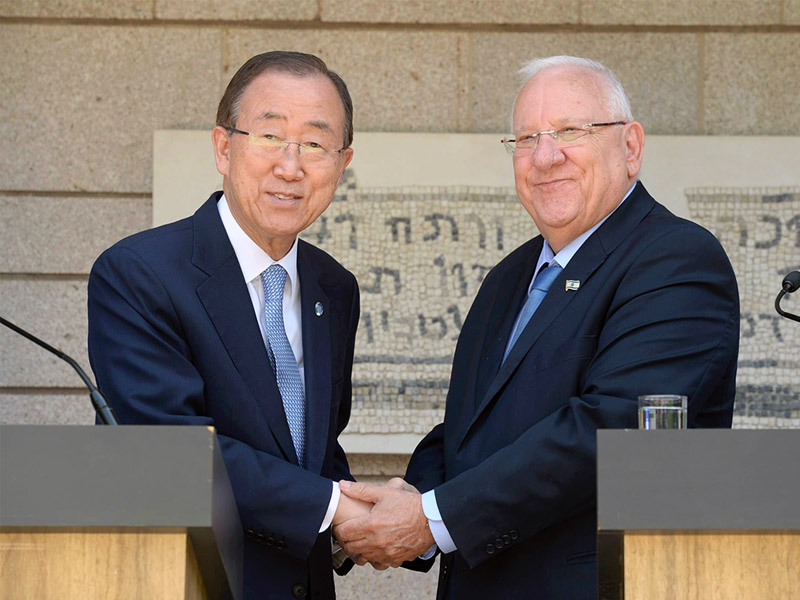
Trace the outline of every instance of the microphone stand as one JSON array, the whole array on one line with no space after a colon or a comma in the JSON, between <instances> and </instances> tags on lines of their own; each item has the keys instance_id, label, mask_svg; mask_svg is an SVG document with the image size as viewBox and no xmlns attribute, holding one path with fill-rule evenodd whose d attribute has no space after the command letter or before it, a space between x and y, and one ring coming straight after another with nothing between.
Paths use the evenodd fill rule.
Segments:
<instances>
[{"instance_id":1,"label":"microphone stand","mask_svg":"<svg viewBox=\"0 0 800 600\"><path fill-rule=\"evenodd\" d=\"M79 375L90 392L90 398L96 413L99 417L102 423L106 425L119 425L113 410L108 404L106 399L74 359L24 330L0 316L0 323L37 344L43 348L54 354L69 364Z\"/></svg>"}]
</instances>

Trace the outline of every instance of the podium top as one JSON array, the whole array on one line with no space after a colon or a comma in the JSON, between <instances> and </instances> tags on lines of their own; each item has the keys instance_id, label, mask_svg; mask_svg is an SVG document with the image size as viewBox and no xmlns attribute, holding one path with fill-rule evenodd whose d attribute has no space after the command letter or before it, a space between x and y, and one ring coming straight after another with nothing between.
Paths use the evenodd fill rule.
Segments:
<instances>
[{"instance_id":1,"label":"podium top","mask_svg":"<svg viewBox=\"0 0 800 600\"><path fill-rule=\"evenodd\" d=\"M214 500L212 482L215 476L227 478L227 472L219 473L224 468L213 432L204 427L166 426L0 426L0 495L2 502L0 526L123 526L183 527L210 526Z\"/></svg>"},{"instance_id":2,"label":"podium top","mask_svg":"<svg viewBox=\"0 0 800 600\"><path fill-rule=\"evenodd\" d=\"M650 530L800 530L800 430L757 430L694 429L690 430L598 430L598 531Z\"/></svg>"},{"instance_id":3,"label":"podium top","mask_svg":"<svg viewBox=\"0 0 800 600\"><path fill-rule=\"evenodd\" d=\"M241 597L243 534L238 512L220 448L213 430L200 426L66 426L0 425L0 527L51 530L59 528L185 528L190 536L210 597Z\"/></svg>"}]
</instances>

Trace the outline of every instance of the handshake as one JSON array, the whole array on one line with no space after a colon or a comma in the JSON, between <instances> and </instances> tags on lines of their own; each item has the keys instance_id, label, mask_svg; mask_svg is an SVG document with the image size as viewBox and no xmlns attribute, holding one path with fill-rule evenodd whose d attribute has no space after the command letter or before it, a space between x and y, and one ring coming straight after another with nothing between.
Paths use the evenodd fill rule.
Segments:
<instances>
[{"instance_id":1,"label":"handshake","mask_svg":"<svg viewBox=\"0 0 800 600\"><path fill-rule=\"evenodd\" d=\"M421 495L417 489L400 478L393 478L382 486L361 482L340 481L342 495L333 522L333 534L348 556L357 564L363 566L368 562L377 570L400 566L404 561L413 560L427 552L435 543L422 508Z\"/></svg>"}]
</instances>

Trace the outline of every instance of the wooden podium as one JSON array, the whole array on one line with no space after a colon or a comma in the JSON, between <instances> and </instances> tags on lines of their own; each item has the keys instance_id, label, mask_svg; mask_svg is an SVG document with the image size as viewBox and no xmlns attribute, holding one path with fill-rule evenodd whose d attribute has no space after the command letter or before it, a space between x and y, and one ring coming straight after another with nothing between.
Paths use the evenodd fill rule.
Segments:
<instances>
[{"instance_id":1,"label":"wooden podium","mask_svg":"<svg viewBox=\"0 0 800 600\"><path fill-rule=\"evenodd\" d=\"M214 431L204 427L156 426L0 426L0 598L7 600L51 599L110 600L145 599L173 600L241 598L243 533L226 470Z\"/></svg>"},{"instance_id":2,"label":"wooden podium","mask_svg":"<svg viewBox=\"0 0 800 600\"><path fill-rule=\"evenodd\" d=\"M714 600L719 599L800 600L800 430L676 430L670 431L604 430L598 432L598 565L599 595L601 599L655 600Z\"/></svg>"}]
</instances>

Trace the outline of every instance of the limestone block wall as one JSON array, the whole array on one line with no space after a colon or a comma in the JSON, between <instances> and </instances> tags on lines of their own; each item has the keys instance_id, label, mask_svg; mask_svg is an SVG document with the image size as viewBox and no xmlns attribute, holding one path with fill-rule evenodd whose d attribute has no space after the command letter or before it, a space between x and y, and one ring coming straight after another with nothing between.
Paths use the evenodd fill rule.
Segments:
<instances>
[{"instance_id":1,"label":"limestone block wall","mask_svg":"<svg viewBox=\"0 0 800 600\"><path fill-rule=\"evenodd\" d=\"M800 128L800 0L565 0L292 0L3 0L0 4L0 314L33 331L77 358L86 369L86 276L95 257L118 238L149 226L151 215L153 130L212 128L217 101L234 70L253 53L280 48L317 53L348 82L354 99L356 131L489 132L507 130L517 68L529 57L568 53L604 61L619 74L630 94L634 112L648 133L684 135L796 135ZM91 423L91 409L74 373L54 358L3 329L0 333L0 423ZM340 584L341 597L429 598L434 579L392 570L374 577L364 570ZM379 478L403 472L404 457L366 455L353 461L356 474Z\"/></svg>"}]
</instances>

